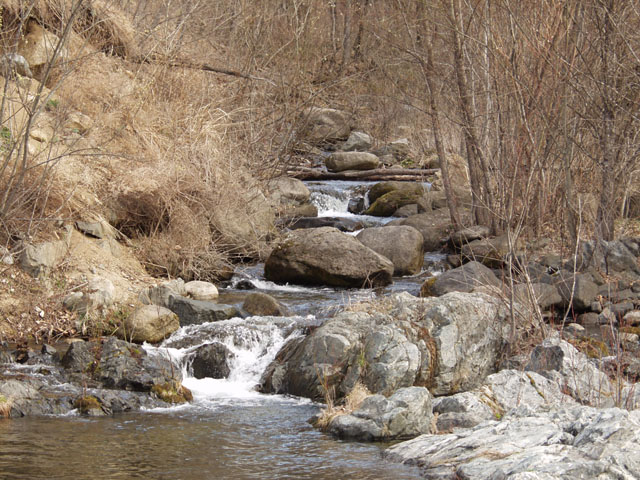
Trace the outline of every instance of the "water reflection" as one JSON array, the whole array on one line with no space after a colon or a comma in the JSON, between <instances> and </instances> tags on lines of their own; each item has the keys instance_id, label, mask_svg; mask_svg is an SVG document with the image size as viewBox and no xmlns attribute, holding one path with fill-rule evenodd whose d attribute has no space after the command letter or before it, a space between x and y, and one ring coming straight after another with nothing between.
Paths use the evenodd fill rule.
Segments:
<instances>
[{"instance_id":1,"label":"water reflection","mask_svg":"<svg viewBox=\"0 0 640 480\"><path fill-rule=\"evenodd\" d=\"M261 396L255 399L230 401L225 404L202 404L180 409L129 414L106 418L50 417L0 421L0 477L8 479L118 479L133 478L166 479L266 479L404 479L419 478L416 470L381 461L379 445L340 442L312 429L305 420L317 411L317 406L286 398Z\"/></svg>"}]
</instances>

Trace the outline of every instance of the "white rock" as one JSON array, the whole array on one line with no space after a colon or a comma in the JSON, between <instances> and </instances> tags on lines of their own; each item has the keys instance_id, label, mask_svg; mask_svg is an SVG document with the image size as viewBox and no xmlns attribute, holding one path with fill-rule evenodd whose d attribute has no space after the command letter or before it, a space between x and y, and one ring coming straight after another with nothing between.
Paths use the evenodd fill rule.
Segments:
<instances>
[{"instance_id":1,"label":"white rock","mask_svg":"<svg viewBox=\"0 0 640 480\"><path fill-rule=\"evenodd\" d=\"M212 283L203 281L192 281L185 284L184 287L187 296L196 300L213 300L218 298L218 291L216 287Z\"/></svg>"}]
</instances>

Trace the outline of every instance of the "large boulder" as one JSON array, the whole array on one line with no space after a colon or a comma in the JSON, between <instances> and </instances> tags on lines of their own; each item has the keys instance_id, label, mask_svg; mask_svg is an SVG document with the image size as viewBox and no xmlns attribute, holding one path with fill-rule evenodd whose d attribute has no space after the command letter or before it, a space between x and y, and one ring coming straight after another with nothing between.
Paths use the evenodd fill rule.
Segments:
<instances>
[{"instance_id":1,"label":"large boulder","mask_svg":"<svg viewBox=\"0 0 640 480\"><path fill-rule=\"evenodd\" d=\"M356 237L361 243L387 258L391 260L394 266L394 276L412 275L420 272L424 261L423 238L421 233L413 227L407 226L390 226L386 227L373 227L362 230Z\"/></svg>"},{"instance_id":2,"label":"large boulder","mask_svg":"<svg viewBox=\"0 0 640 480\"><path fill-rule=\"evenodd\" d=\"M251 315L264 316L285 316L289 315L289 310L285 307L273 297L267 294L259 292L255 292L247 295L243 304L242 309Z\"/></svg>"},{"instance_id":3,"label":"large boulder","mask_svg":"<svg viewBox=\"0 0 640 480\"><path fill-rule=\"evenodd\" d=\"M17 53L26 59L35 79L41 80L48 63L55 63L65 60L68 56L68 52L65 46L58 48L60 41L59 37L43 28L34 19L30 19L27 25L27 34L22 37L18 43L17 48Z\"/></svg>"},{"instance_id":4,"label":"large boulder","mask_svg":"<svg viewBox=\"0 0 640 480\"><path fill-rule=\"evenodd\" d=\"M219 342L215 342L210 344L202 345L195 350L191 363L191 369L194 377L199 379L204 378L212 378L216 379L227 378L230 373L230 362L236 355L225 345Z\"/></svg>"},{"instance_id":5,"label":"large boulder","mask_svg":"<svg viewBox=\"0 0 640 480\"><path fill-rule=\"evenodd\" d=\"M598 243L591 241L585 242L581 242L578 254L578 268L583 269L592 266L606 273L611 274L630 271L637 275L640 274L640 268L637 261L637 256L631 251L629 247L633 248L633 243L616 240L617 241L601 241Z\"/></svg>"},{"instance_id":6,"label":"large boulder","mask_svg":"<svg viewBox=\"0 0 640 480\"><path fill-rule=\"evenodd\" d=\"M418 211L425 211L430 210L430 206L428 205L424 195L417 192L395 190L381 196L374 201L365 212L366 215L382 217L388 217L393 215L400 208L404 206L414 204L418 205Z\"/></svg>"},{"instance_id":7,"label":"large boulder","mask_svg":"<svg viewBox=\"0 0 640 480\"><path fill-rule=\"evenodd\" d=\"M440 479L460 478L479 480L503 479L522 480L600 479L604 480L640 478L640 462L638 458L638 444L640 440L640 411L630 412L615 408L601 410L586 406L558 407L548 410L533 411L523 406L510 412L500 421L484 422L472 429L459 430L452 433L436 435L425 435L394 445L383 454L389 460L412 465L419 465L425 478Z\"/></svg>"},{"instance_id":8,"label":"large boulder","mask_svg":"<svg viewBox=\"0 0 640 480\"><path fill-rule=\"evenodd\" d=\"M200 300L196 300L176 295L170 295L168 308L179 316L181 326L199 324L224 320L236 317L240 315L238 309L232 305L220 304L209 301Z\"/></svg>"},{"instance_id":9,"label":"large boulder","mask_svg":"<svg viewBox=\"0 0 640 480\"><path fill-rule=\"evenodd\" d=\"M216 286L210 282L202 281L191 281L184 284L184 289L187 296L193 299L198 300L213 300L217 299L219 294Z\"/></svg>"},{"instance_id":10,"label":"large boulder","mask_svg":"<svg viewBox=\"0 0 640 480\"><path fill-rule=\"evenodd\" d=\"M512 253L517 255L519 246L516 242L512 242L511 249L508 236L506 234L498 237L478 239L462 245L461 249L461 253L464 258L480 262L489 267L494 268L498 268L502 267L507 256Z\"/></svg>"},{"instance_id":11,"label":"large boulder","mask_svg":"<svg viewBox=\"0 0 640 480\"><path fill-rule=\"evenodd\" d=\"M557 288L553 285L545 283L534 282L532 283L521 283L514 286L514 296L517 302L525 306L534 306L531 302L535 302L542 311L546 310L553 306L562 304L563 300L559 293Z\"/></svg>"},{"instance_id":12,"label":"large boulder","mask_svg":"<svg viewBox=\"0 0 640 480\"><path fill-rule=\"evenodd\" d=\"M430 432L432 414L431 395L425 387L409 387L400 389L388 398L382 395L372 395L364 399L359 408L350 414L335 416L329 424L329 432L338 437L359 440L370 441L406 439Z\"/></svg>"},{"instance_id":13,"label":"large boulder","mask_svg":"<svg viewBox=\"0 0 640 480\"><path fill-rule=\"evenodd\" d=\"M335 152L325 159L325 165L330 172L339 172L349 170L371 170L377 168L379 164L379 160L377 156L373 154L365 152Z\"/></svg>"},{"instance_id":14,"label":"large boulder","mask_svg":"<svg viewBox=\"0 0 640 480\"><path fill-rule=\"evenodd\" d=\"M490 231L488 227L481 225L476 225L470 227L464 228L451 234L448 241L455 247L459 248L468 243L489 237Z\"/></svg>"},{"instance_id":15,"label":"large boulder","mask_svg":"<svg viewBox=\"0 0 640 480\"><path fill-rule=\"evenodd\" d=\"M579 351L572 345L556 336L546 339L531 352L530 360L526 367L527 370L537 372L558 384L563 386L564 390L575 399L581 403L601 407L610 407L616 405L616 400L621 392L617 390L616 386L586 355Z\"/></svg>"},{"instance_id":16,"label":"large boulder","mask_svg":"<svg viewBox=\"0 0 640 480\"><path fill-rule=\"evenodd\" d=\"M592 280L589 275L579 273L575 274L565 271L560 271L555 279L555 285L563 301L563 305L567 307L571 305L576 311L585 311L590 309L593 302L599 294L598 287Z\"/></svg>"},{"instance_id":17,"label":"large boulder","mask_svg":"<svg viewBox=\"0 0 640 480\"><path fill-rule=\"evenodd\" d=\"M85 342L76 342L72 343L62 360L62 364L70 375L80 383L85 383L90 386L138 391L150 391L154 385L160 385L181 380L180 368L162 355L151 356L138 345L111 337Z\"/></svg>"},{"instance_id":18,"label":"large boulder","mask_svg":"<svg viewBox=\"0 0 640 480\"><path fill-rule=\"evenodd\" d=\"M303 126L300 132L300 138L314 144L330 143L347 139L352 129L352 117L349 113L335 109L327 108L312 107L305 110L302 120Z\"/></svg>"},{"instance_id":19,"label":"large boulder","mask_svg":"<svg viewBox=\"0 0 640 480\"><path fill-rule=\"evenodd\" d=\"M454 291L465 292L470 292L474 289L481 286L486 286L494 288L500 288L502 284L492 271L480 263L476 262L470 262L457 268L449 270L434 278L427 279L423 284L421 288L421 296L440 296Z\"/></svg>"},{"instance_id":20,"label":"large boulder","mask_svg":"<svg viewBox=\"0 0 640 480\"><path fill-rule=\"evenodd\" d=\"M38 277L42 275L46 275L61 263L68 251L69 246L68 241L60 240L36 244L25 244L19 259L21 268L34 277Z\"/></svg>"},{"instance_id":21,"label":"large boulder","mask_svg":"<svg viewBox=\"0 0 640 480\"><path fill-rule=\"evenodd\" d=\"M286 226L291 230L316 228L325 227L332 227L344 232L352 232L364 228L363 222L357 219L341 217L303 217L287 222Z\"/></svg>"},{"instance_id":22,"label":"large boulder","mask_svg":"<svg viewBox=\"0 0 640 480\"><path fill-rule=\"evenodd\" d=\"M369 190L367 194L370 203L372 204L379 198L388 193L395 191L403 192L408 195L415 195L420 196L424 195L427 191L422 183L416 182L384 181L386 182L380 182L372 186Z\"/></svg>"},{"instance_id":23,"label":"large boulder","mask_svg":"<svg viewBox=\"0 0 640 480\"><path fill-rule=\"evenodd\" d=\"M423 247L426 252L436 251L441 249L443 242L447 235L450 222L449 212L445 208L441 210L423 213L392 221L387 224L388 226L403 225L410 226L418 230L423 235Z\"/></svg>"},{"instance_id":24,"label":"large boulder","mask_svg":"<svg viewBox=\"0 0 640 480\"><path fill-rule=\"evenodd\" d=\"M381 286L391 283L393 268L391 261L368 248L353 237L330 227L313 229L292 231L275 245L265 264L265 277L269 280L281 283L289 282L303 284L328 285L343 287Z\"/></svg>"},{"instance_id":25,"label":"large boulder","mask_svg":"<svg viewBox=\"0 0 640 480\"><path fill-rule=\"evenodd\" d=\"M270 180L267 185L268 195L276 210L280 216L284 218L309 217L317 216L318 211L316 207L310 203L310 191L302 181L294 178L282 176Z\"/></svg>"},{"instance_id":26,"label":"large boulder","mask_svg":"<svg viewBox=\"0 0 640 480\"><path fill-rule=\"evenodd\" d=\"M505 338L507 325L507 311L504 305L495 298L482 294L453 293L439 298L420 299L404 293L394 295L379 306L374 304L360 311L346 311L329 320L305 338L285 346L264 373L260 388L266 392L294 394L321 400L329 388L339 398L349 393L359 380L373 393L388 395L403 387L426 385L434 395L451 394L478 386L486 376L493 372Z\"/></svg>"},{"instance_id":27,"label":"large boulder","mask_svg":"<svg viewBox=\"0 0 640 480\"><path fill-rule=\"evenodd\" d=\"M152 343L159 343L180 328L180 322L178 316L167 308L155 305L142 305L132 312L129 316L125 318L122 327L118 331L119 336L126 340L139 343L147 342Z\"/></svg>"},{"instance_id":28,"label":"large boulder","mask_svg":"<svg viewBox=\"0 0 640 480\"><path fill-rule=\"evenodd\" d=\"M348 139L345 141L341 147L341 150L346 152L351 151L368 151L372 144L371 136L366 133L357 131L352 131L349 135Z\"/></svg>"},{"instance_id":29,"label":"large boulder","mask_svg":"<svg viewBox=\"0 0 640 480\"><path fill-rule=\"evenodd\" d=\"M112 282L108 279L100 277L93 277L82 290L74 292L66 296L63 301L64 307L68 310L77 312L82 315L92 312L99 311L103 311L114 303L115 288Z\"/></svg>"}]
</instances>

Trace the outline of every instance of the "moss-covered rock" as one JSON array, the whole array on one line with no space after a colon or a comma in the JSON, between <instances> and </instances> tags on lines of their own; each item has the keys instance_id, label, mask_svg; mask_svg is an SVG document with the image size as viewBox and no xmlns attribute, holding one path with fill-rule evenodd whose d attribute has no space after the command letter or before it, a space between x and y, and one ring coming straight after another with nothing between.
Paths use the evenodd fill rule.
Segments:
<instances>
[{"instance_id":1,"label":"moss-covered rock","mask_svg":"<svg viewBox=\"0 0 640 480\"><path fill-rule=\"evenodd\" d=\"M186 403L193 400L193 396L190 390L182 385L180 382L174 381L154 385L151 390L151 393L161 400L167 403L177 404L180 403Z\"/></svg>"},{"instance_id":2,"label":"moss-covered rock","mask_svg":"<svg viewBox=\"0 0 640 480\"><path fill-rule=\"evenodd\" d=\"M366 210L365 214L374 216L385 217L391 216L401 207L405 206L405 205L426 203L424 196L424 194L417 191L405 191L395 190L381 196Z\"/></svg>"},{"instance_id":3,"label":"moss-covered rock","mask_svg":"<svg viewBox=\"0 0 640 480\"><path fill-rule=\"evenodd\" d=\"M74 407L78 410L80 414L90 416L99 416L106 415L102 408L102 406L98 399L93 396L85 395L77 398L74 402Z\"/></svg>"}]
</instances>

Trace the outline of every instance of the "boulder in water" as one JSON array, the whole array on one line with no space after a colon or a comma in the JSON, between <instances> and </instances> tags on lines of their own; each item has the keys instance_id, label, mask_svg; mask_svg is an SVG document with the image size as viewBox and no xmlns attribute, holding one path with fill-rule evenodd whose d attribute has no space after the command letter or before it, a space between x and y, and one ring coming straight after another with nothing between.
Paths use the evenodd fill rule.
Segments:
<instances>
[{"instance_id":1,"label":"boulder in water","mask_svg":"<svg viewBox=\"0 0 640 480\"><path fill-rule=\"evenodd\" d=\"M393 266L391 261L368 248L353 237L330 227L312 229L298 230L289 233L275 245L265 264L265 278L280 283L291 283L348 287L361 287L386 285L392 282Z\"/></svg>"},{"instance_id":2,"label":"boulder in water","mask_svg":"<svg viewBox=\"0 0 640 480\"><path fill-rule=\"evenodd\" d=\"M413 227L407 226L387 226L383 227L377 227L367 228L362 231L355 237L366 246L387 258L391 260L394 265L394 276L412 275L420 272L424 261L423 238L421 233Z\"/></svg>"},{"instance_id":3,"label":"boulder in water","mask_svg":"<svg viewBox=\"0 0 640 480\"><path fill-rule=\"evenodd\" d=\"M242 309L251 315L262 316L285 316L289 315L288 309L281 304L273 297L264 293L257 292L247 295L243 304Z\"/></svg>"},{"instance_id":4,"label":"boulder in water","mask_svg":"<svg viewBox=\"0 0 640 480\"><path fill-rule=\"evenodd\" d=\"M194 377L199 379L206 378L220 379L229 377L230 369L229 363L235 356L226 345L218 342L198 347L194 353L191 367Z\"/></svg>"}]
</instances>

